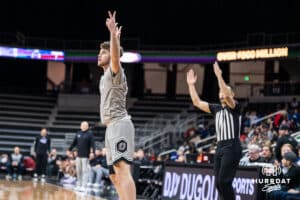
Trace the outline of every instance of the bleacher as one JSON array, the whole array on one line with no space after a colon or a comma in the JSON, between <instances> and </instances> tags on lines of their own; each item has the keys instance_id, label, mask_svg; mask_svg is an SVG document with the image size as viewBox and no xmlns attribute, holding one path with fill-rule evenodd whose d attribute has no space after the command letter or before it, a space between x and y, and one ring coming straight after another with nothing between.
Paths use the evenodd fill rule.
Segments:
<instances>
[{"instance_id":1,"label":"bleacher","mask_svg":"<svg viewBox=\"0 0 300 200\"><path fill-rule=\"evenodd\" d=\"M46 127L50 115L52 110L56 103L56 97L51 95L39 96L25 95L0 94L0 153L5 153L12 152L14 146L19 146L23 154L29 154L30 148L33 143L35 137L39 134L42 127ZM58 135L54 137L62 137Z\"/></svg>"},{"instance_id":2,"label":"bleacher","mask_svg":"<svg viewBox=\"0 0 300 200\"><path fill-rule=\"evenodd\" d=\"M75 134L80 128L80 122L84 121L88 121L93 130L96 141L103 142L105 134L105 127L100 124L100 116L98 110L94 112L86 111L68 111L57 109L57 98L51 95L37 96L22 95L0 94L0 153L4 153L11 152L14 146L19 146L24 154L29 154L35 137L40 134L41 127L46 127L49 131L50 136L53 139L52 146L58 148L58 152L63 153L67 146L66 142L67 138L70 140L70 135ZM150 129L147 125L157 118L163 116L163 120L171 119L183 113L187 113L184 116L201 112L193 107L188 96L178 96L173 99L168 99L162 95L146 95L145 97L134 102L128 111L131 116L137 131L135 136L138 138L145 135L139 135L140 130L144 130L146 126L149 132L154 131L156 127ZM61 147L64 143L65 147Z\"/></svg>"}]
</instances>

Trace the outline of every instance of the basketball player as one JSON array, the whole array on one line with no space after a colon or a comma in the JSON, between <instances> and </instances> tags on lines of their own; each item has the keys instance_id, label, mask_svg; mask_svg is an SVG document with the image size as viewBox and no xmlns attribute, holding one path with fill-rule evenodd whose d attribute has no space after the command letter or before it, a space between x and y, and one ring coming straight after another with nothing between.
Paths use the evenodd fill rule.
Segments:
<instances>
[{"instance_id":1,"label":"basketball player","mask_svg":"<svg viewBox=\"0 0 300 200\"><path fill-rule=\"evenodd\" d=\"M214 62L214 71L217 78L218 79L220 104L211 104L200 99L195 88L195 84L197 80L197 76L191 68L187 74L187 81L191 98L194 105L203 111L214 115L217 138L217 147L214 162L214 169L216 184L216 186L221 200L234 200L235 196L234 191L232 186L232 182L236 172L239 161L242 155L242 150L239 139L241 128L241 113L239 104L234 99L234 94L231 88L226 85L222 77L222 73L217 62Z\"/></svg>"},{"instance_id":2,"label":"basketball player","mask_svg":"<svg viewBox=\"0 0 300 200\"><path fill-rule=\"evenodd\" d=\"M110 171L110 179L115 186L120 199L123 200L136 200L136 190L132 175L131 177L130 165L133 160L134 144L134 127L130 117L127 112L126 107L126 97L128 89L125 73L120 63L120 58L122 55L122 50L120 43L121 27L118 27L115 20L116 12L112 14L109 10L108 14L109 16L106 20L106 25L110 34L110 42L103 42L100 46L100 51L98 57L98 66L103 67L104 73L101 78L99 87L101 95L100 110L102 123L106 126L105 145L107 149L107 161Z\"/></svg>"}]
</instances>

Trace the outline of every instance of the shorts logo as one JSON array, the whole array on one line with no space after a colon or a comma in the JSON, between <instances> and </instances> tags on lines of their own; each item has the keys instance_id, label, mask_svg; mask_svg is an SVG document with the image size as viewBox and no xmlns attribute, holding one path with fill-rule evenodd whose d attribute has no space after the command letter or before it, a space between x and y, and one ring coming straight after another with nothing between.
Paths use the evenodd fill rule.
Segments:
<instances>
[{"instance_id":1,"label":"shorts logo","mask_svg":"<svg viewBox=\"0 0 300 200\"><path fill-rule=\"evenodd\" d=\"M116 148L119 153L123 153L127 151L127 142L124 140L120 140L118 143L117 141Z\"/></svg>"}]
</instances>

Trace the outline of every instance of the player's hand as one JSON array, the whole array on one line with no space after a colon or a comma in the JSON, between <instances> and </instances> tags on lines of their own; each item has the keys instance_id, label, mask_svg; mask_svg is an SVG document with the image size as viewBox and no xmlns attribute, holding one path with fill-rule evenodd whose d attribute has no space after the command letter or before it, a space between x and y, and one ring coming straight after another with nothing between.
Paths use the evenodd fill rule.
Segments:
<instances>
[{"instance_id":1,"label":"player's hand","mask_svg":"<svg viewBox=\"0 0 300 200\"><path fill-rule=\"evenodd\" d=\"M221 76L222 75L222 71L219 66L217 62L215 62L213 66L214 68L214 72L217 77Z\"/></svg>"},{"instance_id":2,"label":"player's hand","mask_svg":"<svg viewBox=\"0 0 300 200\"><path fill-rule=\"evenodd\" d=\"M187 84L190 85L194 85L196 83L197 79L197 75L195 74L193 69L190 69L187 73Z\"/></svg>"},{"instance_id":3,"label":"player's hand","mask_svg":"<svg viewBox=\"0 0 300 200\"><path fill-rule=\"evenodd\" d=\"M121 33L121 31L122 27L118 27L118 23L116 23L116 12L115 10L112 14L111 11L108 11L108 13L109 17L106 20L106 25L111 34L115 35L118 39L120 39Z\"/></svg>"}]
</instances>

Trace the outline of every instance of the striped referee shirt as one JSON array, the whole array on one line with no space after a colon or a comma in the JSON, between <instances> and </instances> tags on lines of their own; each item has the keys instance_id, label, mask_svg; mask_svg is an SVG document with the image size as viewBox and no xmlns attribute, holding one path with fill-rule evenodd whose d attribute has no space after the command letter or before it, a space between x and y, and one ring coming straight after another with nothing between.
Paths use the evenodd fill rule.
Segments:
<instances>
[{"instance_id":1,"label":"striped referee shirt","mask_svg":"<svg viewBox=\"0 0 300 200\"><path fill-rule=\"evenodd\" d=\"M242 116L240 107L238 103L236 103L235 109L231 109L231 108L227 106L223 107L219 104L209 104L209 107L211 112L214 116L215 122L215 126L217 137L217 141L222 141L234 139L238 138L239 140L241 130Z\"/></svg>"}]
</instances>

